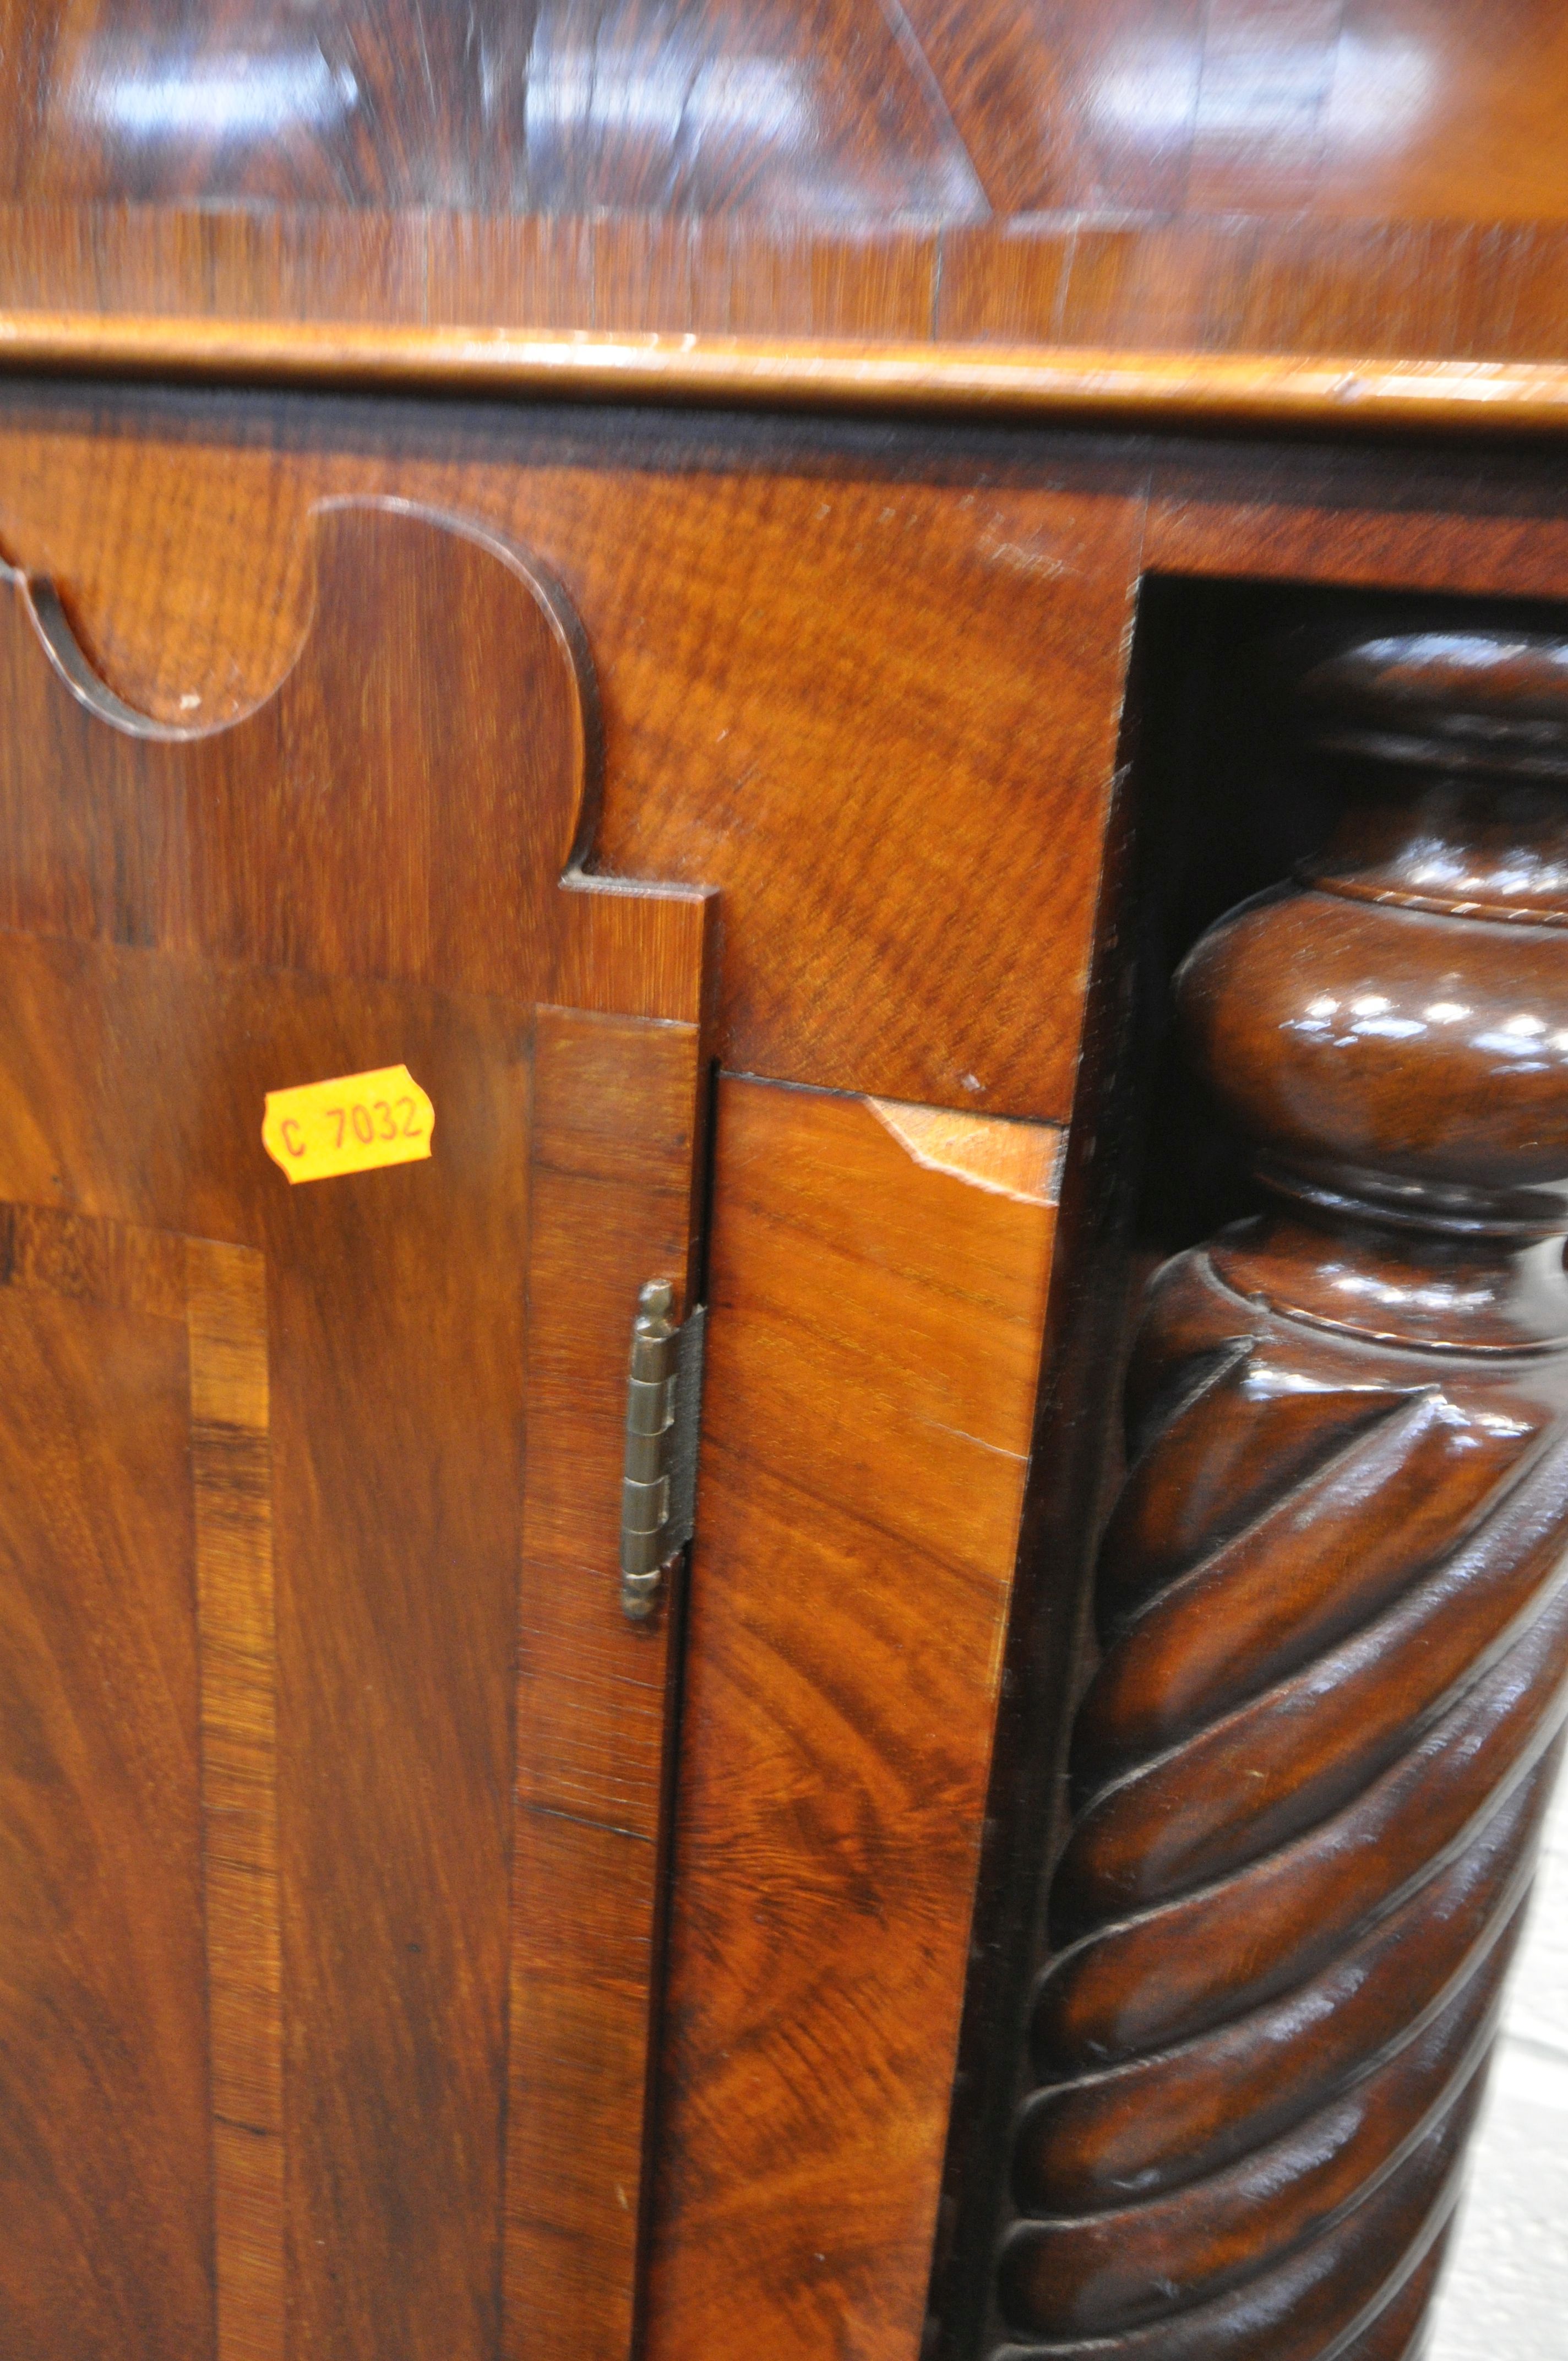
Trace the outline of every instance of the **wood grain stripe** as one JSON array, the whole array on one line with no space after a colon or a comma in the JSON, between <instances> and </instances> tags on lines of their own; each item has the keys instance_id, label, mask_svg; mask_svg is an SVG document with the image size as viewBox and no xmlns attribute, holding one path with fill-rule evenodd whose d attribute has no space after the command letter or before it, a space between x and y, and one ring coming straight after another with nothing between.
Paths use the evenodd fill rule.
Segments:
<instances>
[{"instance_id":1,"label":"wood grain stripe","mask_svg":"<svg viewBox=\"0 0 1568 2361\"><path fill-rule=\"evenodd\" d=\"M277 1812L276 1682L264 1258L253 1250L192 1239L186 1248L200 1661L202 1774L214 2176L218 2361L281 2361L285 2351L281 1979Z\"/></svg>"}]
</instances>

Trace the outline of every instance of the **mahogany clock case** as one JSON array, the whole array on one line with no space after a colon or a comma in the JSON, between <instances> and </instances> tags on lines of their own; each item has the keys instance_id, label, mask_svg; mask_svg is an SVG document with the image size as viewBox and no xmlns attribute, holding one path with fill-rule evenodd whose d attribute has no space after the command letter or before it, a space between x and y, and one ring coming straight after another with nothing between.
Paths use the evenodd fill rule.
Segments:
<instances>
[{"instance_id":1,"label":"mahogany clock case","mask_svg":"<svg viewBox=\"0 0 1568 2361\"><path fill-rule=\"evenodd\" d=\"M959 2361L998 2345L1177 2356L1215 2303L1236 2361L1272 2351L1247 2290L1292 2306L1303 2361L1325 2304L1349 2334L1373 2301L1327 2200L1322 2235L1270 2217L1277 2248L1328 2255L1329 2293L1287 2286L1242 2224L1221 2255L1196 2203L1168 2323L1075 2260L1059 2226L1120 2213L1034 2136L1051 2110L1037 1996L1053 1945L1083 1940L1086 1803L1068 1751L1096 1664L1095 1561L1127 1477L1118 1397L1148 1275L1260 1205L1243 1144L1178 1057L1173 975L1227 911L1318 857L1354 796L1295 699L1301 654L1453 624L1479 638L1556 635L1568 595L1568 511L1549 454L1481 446L1206 442L894 422L426 401L13 379L0 382L0 555L59 596L62 646L169 740L198 716L217 748L303 666L380 683L358 719L414 709L433 860L444 763L477 746L477 792L525 676L507 671L508 614L554 614L558 740L582 751L557 852L641 890L583 895L647 930L606 937L620 998L533 982L539 1073L579 1050L573 1009L625 1019L624 1061L670 1060L648 1137L671 1168L654 1196L617 1156L614 1073L592 1138L542 1115L539 1190L591 1194L614 1167L629 1312L637 1238L685 1254L696 1173L711 1357L682 1697L662 1685L649 1744L674 1752L674 1803L649 1772L636 1862L638 1965L579 1988L579 1954L524 1961L592 2070L598 2026L614 2015L640 2084L653 2000L651 2132L639 2159L626 2114L560 2201L581 2255L545 2324L552 2352L685 2361L732 2343L740 2303L758 2361L906 2361L922 2341ZM348 2192L363 2301L308 2248L299 2227L335 2168L306 2081L291 2257L315 2319L356 2356L395 2330L426 2361L453 2320L444 2270L468 2290L474 2354L495 2345L496 2142L447 2259L400 2250L397 2176ZM571 1484L571 1238L554 1255L558 1513L610 1532L617 1401L592 1427L593 1501ZM1420 2208L1459 2132L1391 2184L1410 2271L1348 2355L1403 2361L1436 2259ZM934 1112L1012 1158L1001 1187L911 1149ZM463 2099L389 2015L381 2030L410 2091L433 2074L456 2142ZM374 655L382 613L403 618L409 675ZM595 1370L614 1360L609 1288L594 1298ZM137 739L127 780L184 759ZM499 1927L499 1836L485 1855L485 1905ZM563 2229L542 2212L524 2222L524 2259ZM73 778L68 738L30 742ZM666 1929L649 1889L667 1843ZM386 2254L420 2298L399 2310ZM562 1696L577 1641L555 1633ZM335 1960L334 2005L360 1998ZM440 695L409 686L429 656Z\"/></svg>"}]
</instances>

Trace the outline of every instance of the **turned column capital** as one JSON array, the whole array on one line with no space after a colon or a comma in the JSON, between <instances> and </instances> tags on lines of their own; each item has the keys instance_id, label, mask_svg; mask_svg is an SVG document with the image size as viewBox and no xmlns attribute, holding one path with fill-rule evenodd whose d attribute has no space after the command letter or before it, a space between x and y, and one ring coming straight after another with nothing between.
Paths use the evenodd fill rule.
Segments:
<instances>
[{"instance_id":1,"label":"turned column capital","mask_svg":"<svg viewBox=\"0 0 1568 2361\"><path fill-rule=\"evenodd\" d=\"M1296 881L1234 911L1198 943L1178 976L1179 1006L1190 1058L1233 1123L1255 1144L1259 1178L1295 1198L1436 1233L1546 1236L1568 1222L1568 641L1474 633L1414 633L1357 642L1310 665L1296 692L1304 727L1342 776L1344 810L1329 846Z\"/></svg>"}]
</instances>

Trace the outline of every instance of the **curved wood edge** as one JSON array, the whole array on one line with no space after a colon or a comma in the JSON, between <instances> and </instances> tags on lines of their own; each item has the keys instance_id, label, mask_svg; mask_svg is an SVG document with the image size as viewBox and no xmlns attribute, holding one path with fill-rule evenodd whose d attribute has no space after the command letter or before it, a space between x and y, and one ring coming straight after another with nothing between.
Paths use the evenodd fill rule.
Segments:
<instances>
[{"instance_id":1,"label":"curved wood edge","mask_svg":"<svg viewBox=\"0 0 1568 2361\"><path fill-rule=\"evenodd\" d=\"M712 1007L714 890L701 884L602 873L594 867L601 764L599 708L591 650L565 590L518 542L435 506L375 495L321 500L308 511L306 618L282 671L254 705L212 722L182 727L137 711L104 684L50 580L0 564L0 647L10 686L47 741L76 745L75 787L38 806L54 864L40 900L28 884L10 916L27 930L113 939L113 895L135 890L139 941L199 958L247 958L267 968L339 975L357 958L373 975L486 998L701 1026ZM450 774L450 716L490 664L513 692L489 710L490 758L455 785ZM119 829L161 826L151 815L190 795L190 840L165 836L135 889L127 887ZM352 763L322 740L319 715L365 707L378 719ZM444 873L478 900L485 924L454 926L431 864L439 842ZM134 777L113 815L93 781L129 761ZM104 832L84 854L63 836L89 812ZM345 881L345 862L356 876L376 873L381 895L366 905ZM331 804L302 795L298 775L334 780ZM226 857L267 892L230 884ZM382 784L396 769L401 803L394 814ZM253 763L267 793L235 786ZM497 866L492 846L510 841L518 857ZM217 851L226 827L247 853Z\"/></svg>"},{"instance_id":2,"label":"curved wood edge","mask_svg":"<svg viewBox=\"0 0 1568 2361\"><path fill-rule=\"evenodd\" d=\"M396 326L334 322L264 322L138 315L0 312L0 370L190 379L217 381L604 401L630 400L801 408L1109 417L1136 423L1407 431L1561 431L1568 427L1568 363L1289 357L1259 354L1149 353L1035 346L908 345L829 340Z\"/></svg>"}]
</instances>

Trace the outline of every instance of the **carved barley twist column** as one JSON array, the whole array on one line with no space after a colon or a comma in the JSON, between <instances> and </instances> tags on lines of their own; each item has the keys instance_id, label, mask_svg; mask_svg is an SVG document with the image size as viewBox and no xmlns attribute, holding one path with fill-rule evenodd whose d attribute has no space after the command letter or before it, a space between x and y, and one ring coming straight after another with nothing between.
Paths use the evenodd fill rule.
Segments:
<instances>
[{"instance_id":1,"label":"carved barley twist column","mask_svg":"<svg viewBox=\"0 0 1568 2361\"><path fill-rule=\"evenodd\" d=\"M1130 1378L1132 1465L1102 1554L1098 1598L1104 1657L1075 1727L1076 1823L1052 1889L1054 1957L1034 2013L1036 2088L1021 2118L1001 2300L1016 2338L1036 2352L1139 2361L1405 2361L1419 2349L1568 1699L1568 642L1430 633L1361 644L1315 666L1302 686L1321 742L1346 764L1353 801L1332 851L1301 884L1241 907L1198 944L1179 983L1189 1053L1236 1124L1253 1139L1277 1209L1171 1262L1155 1279Z\"/></svg>"}]
</instances>

